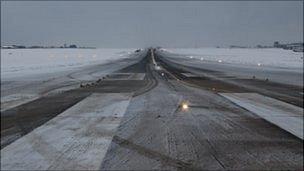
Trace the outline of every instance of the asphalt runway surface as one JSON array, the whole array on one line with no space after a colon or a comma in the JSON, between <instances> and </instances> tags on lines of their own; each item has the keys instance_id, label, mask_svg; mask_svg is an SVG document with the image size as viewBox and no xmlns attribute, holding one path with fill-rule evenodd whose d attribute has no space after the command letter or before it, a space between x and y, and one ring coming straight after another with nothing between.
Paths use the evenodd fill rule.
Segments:
<instances>
[{"instance_id":1,"label":"asphalt runway surface","mask_svg":"<svg viewBox=\"0 0 304 171\"><path fill-rule=\"evenodd\" d=\"M106 65L87 68L76 72L66 73L47 82L48 86L40 86L41 82L32 82L15 86L7 86L6 94L18 92L26 86L31 87L35 84L43 94L36 99L1 111L1 169L51 169L132 170L301 170L303 166L303 140L289 132L220 95L222 93L251 93L260 94L281 101L298 109L303 109L303 85L293 84L284 84L273 79L265 80L249 76L245 78L237 74L229 72L225 73L220 67L204 67L204 65L192 64L183 59L172 58L169 54L154 49L140 52L131 59L127 59ZM107 141L101 153L90 153L86 151L98 151L101 147L97 145L72 145L67 152L63 153L53 150L54 155L45 156L49 149L60 148L54 144L37 142L31 137L50 139L46 132L56 134L53 127L46 129L44 125L54 125L61 120L56 118L74 114L72 108L80 118L82 113L90 103L98 103L97 98L103 105L94 112L98 118L98 112L106 114L113 113L110 117L103 116L100 122L95 121L90 124L90 120L86 120L83 127L91 128L81 132L81 136L92 137L92 142L97 142L99 138L106 137ZM108 123L108 119L115 123L115 128L109 132L106 128L99 129L98 134L92 133L88 130L94 130L103 123ZM119 104L110 109L107 101ZM101 73L87 79L85 76L93 73ZM32 155L39 155L41 159L34 158L26 159ZM65 131L66 124L61 124L60 131ZM20 147L24 143L29 144L31 148ZM66 90L61 87L76 85ZM77 132L76 127L67 131ZM116 114L121 115L118 123ZM189 108L182 108L184 103ZM82 155L81 162L76 162ZM6 81L7 85L15 83ZM56 88L62 90L53 92Z\"/></svg>"}]
</instances>

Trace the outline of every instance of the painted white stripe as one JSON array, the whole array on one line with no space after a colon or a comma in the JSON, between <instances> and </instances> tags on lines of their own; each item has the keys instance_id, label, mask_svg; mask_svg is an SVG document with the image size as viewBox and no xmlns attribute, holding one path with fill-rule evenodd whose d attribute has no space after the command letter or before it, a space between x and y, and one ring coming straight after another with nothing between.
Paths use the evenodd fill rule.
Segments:
<instances>
[{"instance_id":1,"label":"painted white stripe","mask_svg":"<svg viewBox=\"0 0 304 171\"><path fill-rule=\"evenodd\" d=\"M154 53L153 49L151 49L152 64L153 63L156 67L157 65L157 64L155 60Z\"/></svg>"},{"instance_id":2,"label":"painted white stripe","mask_svg":"<svg viewBox=\"0 0 304 171\"><path fill-rule=\"evenodd\" d=\"M108 80L143 80L145 76L145 73L112 73L105 79Z\"/></svg>"},{"instance_id":3,"label":"painted white stripe","mask_svg":"<svg viewBox=\"0 0 304 171\"><path fill-rule=\"evenodd\" d=\"M240 106L245 108L250 111L256 114L262 118L272 123L285 130L302 139L303 139L303 108L298 107L278 100L258 94L254 93L219 93L223 96Z\"/></svg>"},{"instance_id":4,"label":"painted white stripe","mask_svg":"<svg viewBox=\"0 0 304 171\"><path fill-rule=\"evenodd\" d=\"M125 112L132 94L108 93L106 94L94 94L83 100L43 125L1 150L1 170L98 170L110 144L113 136Z\"/></svg>"},{"instance_id":5,"label":"painted white stripe","mask_svg":"<svg viewBox=\"0 0 304 171\"><path fill-rule=\"evenodd\" d=\"M158 65L157 64L155 60L154 52L151 48L151 52L152 62L154 64L155 70L161 70L162 68Z\"/></svg>"},{"instance_id":6,"label":"painted white stripe","mask_svg":"<svg viewBox=\"0 0 304 171\"><path fill-rule=\"evenodd\" d=\"M183 75L187 77L198 77L198 76L192 73L180 73Z\"/></svg>"}]
</instances>

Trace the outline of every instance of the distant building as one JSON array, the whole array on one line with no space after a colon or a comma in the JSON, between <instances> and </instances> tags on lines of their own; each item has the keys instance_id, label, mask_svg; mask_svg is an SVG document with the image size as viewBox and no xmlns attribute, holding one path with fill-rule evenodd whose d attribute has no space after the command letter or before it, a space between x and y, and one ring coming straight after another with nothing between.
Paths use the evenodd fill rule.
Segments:
<instances>
[{"instance_id":1,"label":"distant building","mask_svg":"<svg viewBox=\"0 0 304 171\"><path fill-rule=\"evenodd\" d=\"M296 47L298 48L294 48L293 51L296 52L304 52L304 48L302 47Z\"/></svg>"},{"instance_id":2,"label":"distant building","mask_svg":"<svg viewBox=\"0 0 304 171\"><path fill-rule=\"evenodd\" d=\"M273 47L278 48L280 48L280 43L277 41L275 41Z\"/></svg>"},{"instance_id":3,"label":"distant building","mask_svg":"<svg viewBox=\"0 0 304 171\"><path fill-rule=\"evenodd\" d=\"M277 41L275 42L274 43L274 47L277 48L282 48L286 50L292 50L296 52L303 52L304 43L293 43L285 44L281 44Z\"/></svg>"}]
</instances>

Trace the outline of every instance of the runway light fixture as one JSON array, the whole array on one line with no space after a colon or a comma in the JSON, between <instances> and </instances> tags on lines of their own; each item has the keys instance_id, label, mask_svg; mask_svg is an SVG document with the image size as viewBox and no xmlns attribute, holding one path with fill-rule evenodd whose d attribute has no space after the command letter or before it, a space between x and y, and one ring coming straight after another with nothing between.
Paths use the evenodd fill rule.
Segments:
<instances>
[{"instance_id":1,"label":"runway light fixture","mask_svg":"<svg viewBox=\"0 0 304 171\"><path fill-rule=\"evenodd\" d=\"M221 61L223 60L218 60L219 63L223 62Z\"/></svg>"},{"instance_id":2,"label":"runway light fixture","mask_svg":"<svg viewBox=\"0 0 304 171\"><path fill-rule=\"evenodd\" d=\"M188 109L188 105L187 104L183 104L182 106L183 110L187 110Z\"/></svg>"},{"instance_id":3,"label":"runway light fixture","mask_svg":"<svg viewBox=\"0 0 304 171\"><path fill-rule=\"evenodd\" d=\"M181 106L182 111L187 111L189 108L189 106L187 102L183 102L182 101Z\"/></svg>"},{"instance_id":4,"label":"runway light fixture","mask_svg":"<svg viewBox=\"0 0 304 171\"><path fill-rule=\"evenodd\" d=\"M261 63L258 63L258 66L261 66Z\"/></svg>"},{"instance_id":5,"label":"runway light fixture","mask_svg":"<svg viewBox=\"0 0 304 171\"><path fill-rule=\"evenodd\" d=\"M201 60L204 60L204 58L201 58Z\"/></svg>"}]
</instances>

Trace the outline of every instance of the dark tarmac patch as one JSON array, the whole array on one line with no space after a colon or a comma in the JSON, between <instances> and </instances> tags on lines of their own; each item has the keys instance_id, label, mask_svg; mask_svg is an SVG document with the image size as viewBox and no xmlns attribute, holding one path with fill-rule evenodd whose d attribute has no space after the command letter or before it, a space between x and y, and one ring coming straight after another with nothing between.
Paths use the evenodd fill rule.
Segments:
<instances>
[{"instance_id":1,"label":"dark tarmac patch","mask_svg":"<svg viewBox=\"0 0 304 171\"><path fill-rule=\"evenodd\" d=\"M303 91L303 87L296 86L271 82L271 80L261 80L253 78L249 79L239 79L232 76L228 76L221 72L208 70L192 67L188 67L178 64L173 65L161 58L156 58L159 63L167 70L172 74L179 79L183 81L191 84L211 91L223 93L223 92L228 93L236 93L253 92L257 93L277 99L278 99L287 103L295 105L303 108ZM204 76L190 77L186 77L183 73L188 73L189 69L198 71L221 79L221 80L211 78L211 77ZM232 81L236 84L228 83Z\"/></svg>"},{"instance_id":2,"label":"dark tarmac patch","mask_svg":"<svg viewBox=\"0 0 304 171\"><path fill-rule=\"evenodd\" d=\"M222 81L209 79L207 78L194 78L196 79L194 79L192 78L183 80L191 84L194 84L198 86L203 87L208 90L221 93L223 92L240 93L249 92L251 91L247 89L242 87L231 84L226 83Z\"/></svg>"},{"instance_id":3,"label":"dark tarmac patch","mask_svg":"<svg viewBox=\"0 0 304 171\"><path fill-rule=\"evenodd\" d=\"M122 69L116 72L119 73L145 73L146 71L146 65L148 64L150 56L150 53L148 53L146 57L145 57L137 63L134 64Z\"/></svg>"},{"instance_id":4,"label":"dark tarmac patch","mask_svg":"<svg viewBox=\"0 0 304 171\"><path fill-rule=\"evenodd\" d=\"M192 77L188 77L184 74L182 73L190 73L183 67L177 68L168 64L161 60L157 61L167 70L177 78L188 83L193 84L200 87L211 91L220 92L232 92L237 93L246 92L250 92L249 90L242 87L224 82L219 80L215 80L209 77L201 76ZM200 71L202 71L219 75L223 75L221 73L214 71L200 69ZM173 77L169 78L173 80Z\"/></svg>"},{"instance_id":5,"label":"dark tarmac patch","mask_svg":"<svg viewBox=\"0 0 304 171\"><path fill-rule=\"evenodd\" d=\"M83 88L73 90L73 91L78 92L89 92L94 93L92 92L99 93L122 93L133 92L139 89L144 86L145 86L146 82L142 80L103 80L100 82L95 84L93 83Z\"/></svg>"},{"instance_id":6,"label":"dark tarmac patch","mask_svg":"<svg viewBox=\"0 0 304 171\"><path fill-rule=\"evenodd\" d=\"M28 133L51 119L61 113L68 108L72 106L86 97L91 94L86 92L77 93L69 92L64 93L40 98L31 102L27 103L5 111L1 113L1 149L14 141L20 137ZM14 135L19 135L17 136L11 137Z\"/></svg>"}]
</instances>

